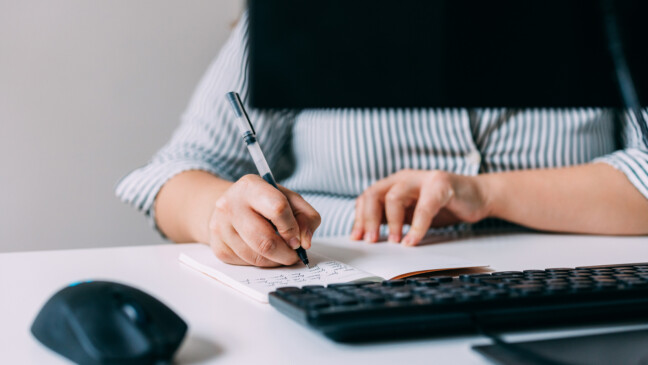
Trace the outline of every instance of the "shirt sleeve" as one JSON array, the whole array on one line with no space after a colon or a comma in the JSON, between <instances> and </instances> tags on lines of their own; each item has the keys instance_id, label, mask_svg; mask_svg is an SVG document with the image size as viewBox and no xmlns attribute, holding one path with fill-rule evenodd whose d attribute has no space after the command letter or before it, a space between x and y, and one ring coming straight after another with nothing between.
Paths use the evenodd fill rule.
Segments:
<instances>
[{"instance_id":1,"label":"shirt sleeve","mask_svg":"<svg viewBox=\"0 0 648 365\"><path fill-rule=\"evenodd\" d=\"M648 146L646 146L642 138L642 134L639 123L634 114L630 113L625 113L621 119L619 134L622 149L601 157L594 160L594 162L603 162L609 164L618 170L624 173L631 183L640 191L642 195L648 199ZM648 109L644 109L642 112L645 120L648 120Z\"/></svg>"},{"instance_id":2,"label":"shirt sleeve","mask_svg":"<svg viewBox=\"0 0 648 365\"><path fill-rule=\"evenodd\" d=\"M156 229L153 205L157 195L162 186L172 177L182 172L190 170L202 170L228 180L233 181L248 173L256 173L256 169L239 133L233 112L225 96L228 91L238 91L245 105L271 169L277 165L285 152L294 118L294 112L251 109L247 103L247 66L247 13L245 13L216 58L210 66L197 87L178 127L167 144L157 152L148 164L131 172L120 180L116 187L116 195L124 202L134 207L149 217L151 223Z\"/></svg>"}]
</instances>

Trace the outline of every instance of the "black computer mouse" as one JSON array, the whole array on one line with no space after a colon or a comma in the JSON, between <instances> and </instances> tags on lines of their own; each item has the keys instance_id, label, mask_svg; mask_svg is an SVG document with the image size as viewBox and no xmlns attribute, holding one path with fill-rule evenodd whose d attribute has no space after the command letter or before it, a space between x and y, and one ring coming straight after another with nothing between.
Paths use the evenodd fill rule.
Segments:
<instances>
[{"instance_id":1,"label":"black computer mouse","mask_svg":"<svg viewBox=\"0 0 648 365\"><path fill-rule=\"evenodd\" d=\"M187 331L187 325L178 315L158 300L142 291L126 285L103 281L85 281L71 284L59 291L47 301L32 324L31 333L43 344L58 353L79 364L159 364L170 363L174 354L180 345Z\"/></svg>"}]
</instances>

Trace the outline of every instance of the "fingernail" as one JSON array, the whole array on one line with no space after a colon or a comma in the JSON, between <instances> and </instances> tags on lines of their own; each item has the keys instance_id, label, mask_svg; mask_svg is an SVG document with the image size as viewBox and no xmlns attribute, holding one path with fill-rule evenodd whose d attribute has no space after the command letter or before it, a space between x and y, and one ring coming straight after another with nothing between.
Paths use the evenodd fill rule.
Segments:
<instances>
[{"instance_id":1,"label":"fingernail","mask_svg":"<svg viewBox=\"0 0 648 365\"><path fill-rule=\"evenodd\" d=\"M295 238L290 239L288 243L289 245L292 249L296 249L300 247L301 245L300 241L298 238L294 237Z\"/></svg>"},{"instance_id":2,"label":"fingernail","mask_svg":"<svg viewBox=\"0 0 648 365\"><path fill-rule=\"evenodd\" d=\"M402 244L406 246L412 246L413 244L413 239L411 237L407 236L402 240Z\"/></svg>"},{"instance_id":3,"label":"fingernail","mask_svg":"<svg viewBox=\"0 0 648 365\"><path fill-rule=\"evenodd\" d=\"M389 242L393 243L397 243L399 242L399 238L398 235L394 234L389 234L388 239Z\"/></svg>"},{"instance_id":4,"label":"fingernail","mask_svg":"<svg viewBox=\"0 0 648 365\"><path fill-rule=\"evenodd\" d=\"M352 239L357 240L359 240L361 237L361 230L357 228L355 229L353 229L351 235Z\"/></svg>"},{"instance_id":5,"label":"fingernail","mask_svg":"<svg viewBox=\"0 0 648 365\"><path fill-rule=\"evenodd\" d=\"M377 234L374 232L369 232L365 234L364 240L368 242L376 242L377 240Z\"/></svg>"}]
</instances>

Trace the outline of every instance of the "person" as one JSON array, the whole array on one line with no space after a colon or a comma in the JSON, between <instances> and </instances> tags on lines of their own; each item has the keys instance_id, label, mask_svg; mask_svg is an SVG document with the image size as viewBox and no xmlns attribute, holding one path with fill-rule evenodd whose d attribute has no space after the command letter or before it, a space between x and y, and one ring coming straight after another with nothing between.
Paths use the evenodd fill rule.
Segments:
<instances>
[{"instance_id":1,"label":"person","mask_svg":"<svg viewBox=\"0 0 648 365\"><path fill-rule=\"evenodd\" d=\"M281 187L281 193L260 178L240 138L225 93L238 90L245 102L247 93L247 17L245 13L200 83L172 139L144 166L132 172L120 181L115 192L125 202L144 212L163 235L176 242L202 242L210 245L218 258L230 264L265 266L289 265L298 262L294 249L301 246L309 250L313 235L351 235L351 239L377 242L383 233L391 241L415 247L429 230L467 230L499 221L534 230L612 235L643 235L648 233L648 154L633 115L621 115L620 123L615 123L615 111L600 109L371 109L256 110L246 105L257 132L258 139Z\"/></svg>"}]
</instances>

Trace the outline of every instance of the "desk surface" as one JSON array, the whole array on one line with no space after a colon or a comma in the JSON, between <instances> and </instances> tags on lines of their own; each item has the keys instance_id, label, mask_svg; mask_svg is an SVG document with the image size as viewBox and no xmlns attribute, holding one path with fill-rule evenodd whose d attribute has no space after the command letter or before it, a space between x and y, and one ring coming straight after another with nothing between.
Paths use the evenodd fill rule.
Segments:
<instances>
[{"instance_id":1,"label":"desk surface","mask_svg":"<svg viewBox=\"0 0 648 365\"><path fill-rule=\"evenodd\" d=\"M40 364L66 363L62 358L43 347L30 335L29 328L39 309L53 293L69 283L81 279L101 279L122 282L142 289L166 303L189 323L189 333L176 358L179 364L215 363L242 364L252 363L313 364L361 363L382 364L406 363L412 364L436 362L462 364L487 363L485 359L470 349L471 345L489 343L483 336L466 336L358 345L338 344L288 319L269 306L255 302L218 282L180 264L176 258L186 245L167 245L0 254L0 349L3 363ZM636 262L648 262L648 237L609 237L538 234L507 234L464 238L434 244L434 251L441 255L449 255L489 263L494 270L510 270ZM601 327L578 330L531 332L505 336L511 340L561 336L566 334L599 332Z\"/></svg>"}]
</instances>

